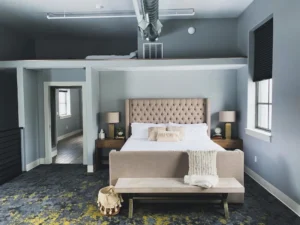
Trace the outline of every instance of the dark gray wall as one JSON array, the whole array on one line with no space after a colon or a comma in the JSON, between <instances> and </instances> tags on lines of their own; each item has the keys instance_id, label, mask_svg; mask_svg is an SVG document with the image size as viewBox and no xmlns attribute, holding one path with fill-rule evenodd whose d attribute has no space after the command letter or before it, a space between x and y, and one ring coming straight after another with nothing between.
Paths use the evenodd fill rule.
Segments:
<instances>
[{"instance_id":1,"label":"dark gray wall","mask_svg":"<svg viewBox=\"0 0 300 225\"><path fill-rule=\"evenodd\" d=\"M82 101L82 97L81 88L71 88L70 91L71 111L71 116L66 118L60 118L58 115L59 110L58 93L58 88L56 91L56 107L57 111L56 122L57 137L70 133L77 130L81 130L82 128L82 106L81 108Z\"/></svg>"},{"instance_id":2,"label":"dark gray wall","mask_svg":"<svg viewBox=\"0 0 300 225\"><path fill-rule=\"evenodd\" d=\"M219 124L218 119L218 112L224 110L236 110L236 104L237 100L236 91L236 85L237 77L235 70L216 71L182 71L128 72L100 72L100 100L99 98L101 114L100 128L104 128L107 132L107 125L104 121L103 116L104 113L110 111L117 111L121 112L121 125L124 126L125 99L132 98L193 98L198 97L209 98L211 101L212 125L212 130L217 126L224 127L224 124ZM234 130L234 134L236 134L235 125L233 124Z\"/></svg>"},{"instance_id":3,"label":"dark gray wall","mask_svg":"<svg viewBox=\"0 0 300 225\"><path fill-rule=\"evenodd\" d=\"M65 39L39 39L35 41L36 55L37 59L83 59L89 55L129 55L129 53L137 50L137 38L127 39L123 39L116 37L109 40L82 39L71 39L73 38Z\"/></svg>"},{"instance_id":4,"label":"dark gray wall","mask_svg":"<svg viewBox=\"0 0 300 225\"><path fill-rule=\"evenodd\" d=\"M0 130L5 130L19 127L18 120L18 100L17 93L18 95L17 82L17 77L16 70L0 70Z\"/></svg>"},{"instance_id":5,"label":"dark gray wall","mask_svg":"<svg viewBox=\"0 0 300 225\"><path fill-rule=\"evenodd\" d=\"M163 43L164 54L164 58L199 58L222 57L235 57L240 55L237 46L237 19L200 19L196 20L171 20L162 22L164 26L158 42ZM140 34L138 34L138 46L139 58L143 58L143 43L149 43L141 38ZM193 35L188 34L188 28L192 26L195 27L196 31Z\"/></svg>"},{"instance_id":6,"label":"dark gray wall","mask_svg":"<svg viewBox=\"0 0 300 225\"><path fill-rule=\"evenodd\" d=\"M35 47L34 40L23 34L3 26L0 23L0 60L11 60L30 59L34 59L35 57Z\"/></svg>"},{"instance_id":7,"label":"dark gray wall","mask_svg":"<svg viewBox=\"0 0 300 225\"><path fill-rule=\"evenodd\" d=\"M300 156L300 141L299 137L300 133L299 129L300 125L300 66L299 62L300 48L299 46L300 34L299 24L300 16L299 10L300 6L300 1L296 0L292 0L288 2L280 0L255 0L239 19L238 28L239 46L243 55L249 56L248 52L249 40L249 31L259 24L272 14L274 15L274 41L273 64L273 104L272 127L272 143L267 143L245 134L244 128L247 127L247 89L250 75L247 68L241 69L238 73L238 106L241 114L239 126L240 134L244 141L245 163L247 166L287 195L300 204L300 166L299 162ZM256 164L254 161L254 155L259 159Z\"/></svg>"}]
</instances>

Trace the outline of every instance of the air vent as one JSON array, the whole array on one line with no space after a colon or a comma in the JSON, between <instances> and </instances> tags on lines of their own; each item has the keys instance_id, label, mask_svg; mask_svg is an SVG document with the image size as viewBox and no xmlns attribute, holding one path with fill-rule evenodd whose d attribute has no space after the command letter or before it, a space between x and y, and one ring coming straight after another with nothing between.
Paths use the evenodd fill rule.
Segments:
<instances>
[{"instance_id":1,"label":"air vent","mask_svg":"<svg viewBox=\"0 0 300 225\"><path fill-rule=\"evenodd\" d=\"M163 43L144 43L143 46L143 58L146 59L162 59L163 57Z\"/></svg>"}]
</instances>

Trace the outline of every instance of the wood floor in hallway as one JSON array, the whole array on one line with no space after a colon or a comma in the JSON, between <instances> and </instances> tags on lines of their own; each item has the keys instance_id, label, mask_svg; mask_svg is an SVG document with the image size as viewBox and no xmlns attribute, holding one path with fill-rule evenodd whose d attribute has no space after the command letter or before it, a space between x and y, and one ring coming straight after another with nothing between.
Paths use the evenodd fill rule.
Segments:
<instances>
[{"instance_id":1,"label":"wood floor in hallway","mask_svg":"<svg viewBox=\"0 0 300 225\"><path fill-rule=\"evenodd\" d=\"M58 142L57 147L57 156L53 158L53 163L56 164L82 164L83 162L83 137L82 133L62 140Z\"/></svg>"}]
</instances>

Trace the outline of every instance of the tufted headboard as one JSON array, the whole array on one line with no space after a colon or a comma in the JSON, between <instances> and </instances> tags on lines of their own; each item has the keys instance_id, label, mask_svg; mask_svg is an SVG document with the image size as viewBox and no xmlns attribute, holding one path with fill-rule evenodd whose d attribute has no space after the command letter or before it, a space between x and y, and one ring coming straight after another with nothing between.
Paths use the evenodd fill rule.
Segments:
<instances>
[{"instance_id":1,"label":"tufted headboard","mask_svg":"<svg viewBox=\"0 0 300 225\"><path fill-rule=\"evenodd\" d=\"M208 134L210 137L210 105L208 99L198 98L188 98L186 99L127 99L125 107L126 121L126 136L128 139L130 132L130 124L134 122L147 123L166 123L171 122L183 124L202 123L207 123L208 127Z\"/></svg>"}]
</instances>

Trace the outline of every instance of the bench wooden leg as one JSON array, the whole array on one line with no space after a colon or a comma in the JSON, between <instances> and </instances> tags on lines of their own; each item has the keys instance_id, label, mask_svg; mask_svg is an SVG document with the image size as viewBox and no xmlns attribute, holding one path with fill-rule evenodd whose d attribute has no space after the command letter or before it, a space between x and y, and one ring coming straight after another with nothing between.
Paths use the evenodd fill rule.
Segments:
<instances>
[{"instance_id":1,"label":"bench wooden leg","mask_svg":"<svg viewBox=\"0 0 300 225\"><path fill-rule=\"evenodd\" d=\"M227 200L228 194L222 194L222 201L224 209L225 217L227 221L229 218L229 211L228 204Z\"/></svg>"},{"instance_id":2,"label":"bench wooden leg","mask_svg":"<svg viewBox=\"0 0 300 225\"><path fill-rule=\"evenodd\" d=\"M130 198L129 201L129 213L128 217L131 218L133 217L133 198Z\"/></svg>"}]
</instances>

